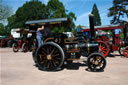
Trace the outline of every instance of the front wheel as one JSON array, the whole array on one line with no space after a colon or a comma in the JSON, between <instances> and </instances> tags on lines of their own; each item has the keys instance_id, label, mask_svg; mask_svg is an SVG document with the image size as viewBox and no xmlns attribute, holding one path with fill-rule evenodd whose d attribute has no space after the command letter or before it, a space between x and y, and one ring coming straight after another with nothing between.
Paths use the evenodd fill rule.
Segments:
<instances>
[{"instance_id":1,"label":"front wheel","mask_svg":"<svg viewBox=\"0 0 128 85\"><path fill-rule=\"evenodd\" d=\"M124 56L124 51L125 47L123 46L121 47L120 45L119 50L119 54L122 56Z\"/></svg>"},{"instance_id":2,"label":"front wheel","mask_svg":"<svg viewBox=\"0 0 128 85\"><path fill-rule=\"evenodd\" d=\"M124 50L124 56L128 58L128 45Z\"/></svg>"},{"instance_id":3,"label":"front wheel","mask_svg":"<svg viewBox=\"0 0 128 85\"><path fill-rule=\"evenodd\" d=\"M102 54L98 53L93 53L90 55L89 56L87 60L87 62L88 68L92 71L103 71L106 66L106 60Z\"/></svg>"},{"instance_id":4,"label":"front wheel","mask_svg":"<svg viewBox=\"0 0 128 85\"><path fill-rule=\"evenodd\" d=\"M15 43L12 45L13 51L14 52L18 52L19 48L17 43Z\"/></svg>"},{"instance_id":5,"label":"front wheel","mask_svg":"<svg viewBox=\"0 0 128 85\"><path fill-rule=\"evenodd\" d=\"M25 52L29 51L28 50L28 44L27 43L23 43L22 47L22 51Z\"/></svg>"}]
</instances>

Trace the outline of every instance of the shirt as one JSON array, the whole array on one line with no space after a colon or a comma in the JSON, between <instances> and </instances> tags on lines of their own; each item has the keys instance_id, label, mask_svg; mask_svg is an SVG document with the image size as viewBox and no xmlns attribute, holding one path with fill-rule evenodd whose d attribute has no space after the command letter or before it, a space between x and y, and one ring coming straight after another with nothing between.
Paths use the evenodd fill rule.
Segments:
<instances>
[{"instance_id":1,"label":"shirt","mask_svg":"<svg viewBox=\"0 0 128 85\"><path fill-rule=\"evenodd\" d=\"M121 30L120 29L116 29L114 30L115 34L120 34Z\"/></svg>"},{"instance_id":2,"label":"shirt","mask_svg":"<svg viewBox=\"0 0 128 85\"><path fill-rule=\"evenodd\" d=\"M41 31L38 30L37 32L37 36L42 36L42 35Z\"/></svg>"}]
</instances>

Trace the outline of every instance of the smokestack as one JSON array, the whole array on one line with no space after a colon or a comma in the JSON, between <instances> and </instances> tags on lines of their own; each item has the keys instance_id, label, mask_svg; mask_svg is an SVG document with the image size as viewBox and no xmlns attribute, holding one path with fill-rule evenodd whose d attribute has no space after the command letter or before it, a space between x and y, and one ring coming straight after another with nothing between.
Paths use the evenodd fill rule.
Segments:
<instances>
[{"instance_id":1,"label":"smokestack","mask_svg":"<svg viewBox=\"0 0 128 85\"><path fill-rule=\"evenodd\" d=\"M90 27L91 37L91 41L95 41L95 37L94 30L94 15L93 14L89 14L89 19Z\"/></svg>"},{"instance_id":2,"label":"smokestack","mask_svg":"<svg viewBox=\"0 0 128 85\"><path fill-rule=\"evenodd\" d=\"M126 23L123 30L124 34L124 40L126 40L126 37L127 33L126 35L127 31L127 26L126 28L127 24Z\"/></svg>"}]
</instances>

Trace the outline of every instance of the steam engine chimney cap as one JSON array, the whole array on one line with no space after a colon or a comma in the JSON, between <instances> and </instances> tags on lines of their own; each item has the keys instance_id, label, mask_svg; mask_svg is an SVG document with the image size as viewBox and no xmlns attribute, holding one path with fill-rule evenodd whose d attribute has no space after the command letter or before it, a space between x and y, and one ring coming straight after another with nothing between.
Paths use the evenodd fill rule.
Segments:
<instances>
[{"instance_id":1,"label":"steam engine chimney cap","mask_svg":"<svg viewBox=\"0 0 128 85\"><path fill-rule=\"evenodd\" d=\"M89 16L95 16L93 14L89 14Z\"/></svg>"}]
</instances>

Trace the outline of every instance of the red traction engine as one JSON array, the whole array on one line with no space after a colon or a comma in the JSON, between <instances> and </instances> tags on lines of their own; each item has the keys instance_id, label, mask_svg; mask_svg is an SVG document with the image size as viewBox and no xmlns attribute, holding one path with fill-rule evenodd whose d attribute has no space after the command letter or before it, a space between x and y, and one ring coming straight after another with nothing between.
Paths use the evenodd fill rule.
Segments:
<instances>
[{"instance_id":1,"label":"red traction engine","mask_svg":"<svg viewBox=\"0 0 128 85\"><path fill-rule=\"evenodd\" d=\"M128 40L124 40L126 41L121 41L120 44L119 52L122 56L123 55L128 58Z\"/></svg>"},{"instance_id":2,"label":"red traction engine","mask_svg":"<svg viewBox=\"0 0 128 85\"><path fill-rule=\"evenodd\" d=\"M128 43L127 32L127 28L128 24L126 24L123 30L124 34L124 40L121 40L119 44L120 44L119 47L119 51L120 55L123 55L128 58Z\"/></svg>"},{"instance_id":3,"label":"red traction engine","mask_svg":"<svg viewBox=\"0 0 128 85\"><path fill-rule=\"evenodd\" d=\"M110 37L109 39L106 34L96 37L96 40L99 44L99 48L101 53L106 57L110 52L119 51L120 55L124 55L124 56L128 57L128 39L126 37L126 32L127 34L126 27L127 25L120 26L114 25L116 26L111 26L101 27L97 27L96 26L95 31L100 30L111 30L112 31L116 29L121 29L121 27L124 31L123 32L124 36L124 40L121 40L115 41L116 37L115 38L115 34L113 31L113 37L111 41ZM91 30L87 29L82 30L85 32L89 32Z\"/></svg>"}]
</instances>

